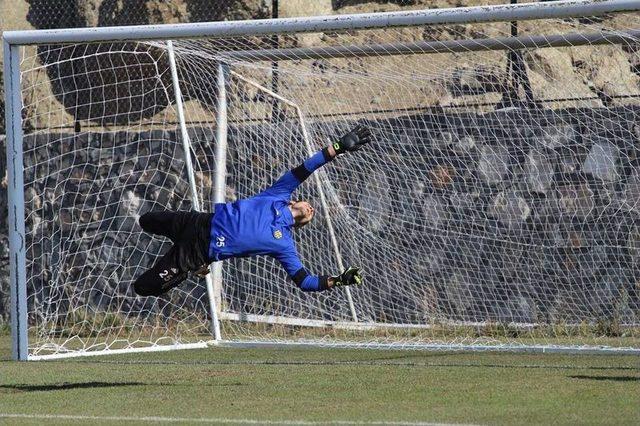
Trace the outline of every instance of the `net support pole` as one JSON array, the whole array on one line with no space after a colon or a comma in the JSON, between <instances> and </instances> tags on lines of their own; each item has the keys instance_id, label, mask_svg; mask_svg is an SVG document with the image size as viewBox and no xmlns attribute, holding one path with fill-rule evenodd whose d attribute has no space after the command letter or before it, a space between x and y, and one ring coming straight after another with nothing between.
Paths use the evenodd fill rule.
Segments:
<instances>
[{"instance_id":1,"label":"net support pole","mask_svg":"<svg viewBox=\"0 0 640 426\"><path fill-rule=\"evenodd\" d=\"M184 158L188 176L190 188L193 209L197 211L201 211L200 205L191 155L192 149L185 119L182 97L178 76L174 50L172 41L168 39L167 46L171 73L179 124L184 151ZM220 340L220 331L216 301L214 294L213 273L211 272L205 277L206 285L210 303L210 309L212 333L215 340Z\"/></svg>"},{"instance_id":2,"label":"net support pole","mask_svg":"<svg viewBox=\"0 0 640 426\"><path fill-rule=\"evenodd\" d=\"M6 142L8 185L8 219L10 254L10 285L12 356L14 360L28 360L28 319L27 310L25 221L24 200L23 136L22 127L22 102L20 88L20 53L19 46L11 45L4 41L4 85L6 104L5 112L6 124Z\"/></svg>"},{"instance_id":3,"label":"net support pole","mask_svg":"<svg viewBox=\"0 0 640 426\"><path fill-rule=\"evenodd\" d=\"M217 67L217 74L216 78L217 84L216 132L215 149L215 181L214 203L224 203L226 196L226 166L227 144L227 86L229 69L227 65L223 63L219 63ZM216 261L212 267L212 291L211 295L215 300L215 305L221 310L222 304L222 273L223 261ZM218 326L218 336L220 335L219 324ZM215 339L219 340L220 336Z\"/></svg>"},{"instance_id":4,"label":"net support pole","mask_svg":"<svg viewBox=\"0 0 640 426\"><path fill-rule=\"evenodd\" d=\"M345 269L335 233L326 196L323 189L319 170L313 176L319 193L321 204L325 213L325 219L336 258L340 272L344 271ZM299 117L307 151L310 156L314 154L310 141L311 140L300 108L296 105L297 113ZM358 322L358 318L350 288L346 285L344 288L353 322Z\"/></svg>"},{"instance_id":5,"label":"net support pole","mask_svg":"<svg viewBox=\"0 0 640 426\"><path fill-rule=\"evenodd\" d=\"M309 156L313 155L314 151L311 142L311 138L306 125L303 113L299 106L293 102L257 83L235 72L230 72L233 76L261 90L284 103L294 108L299 119L306 150ZM336 258L340 271L345 270L330 214L327 200L320 177L320 170L312 174L320 197L321 204L325 213L325 219ZM345 286L344 289L349 306L353 322L358 322L357 314L349 286Z\"/></svg>"}]
</instances>

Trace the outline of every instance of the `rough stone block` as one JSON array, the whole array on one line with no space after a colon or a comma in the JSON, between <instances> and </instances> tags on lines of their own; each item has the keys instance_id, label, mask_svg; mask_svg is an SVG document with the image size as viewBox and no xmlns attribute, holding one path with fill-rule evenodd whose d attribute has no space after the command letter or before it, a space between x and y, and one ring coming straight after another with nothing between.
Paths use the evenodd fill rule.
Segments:
<instances>
[{"instance_id":1,"label":"rough stone block","mask_svg":"<svg viewBox=\"0 0 640 426\"><path fill-rule=\"evenodd\" d=\"M496 146L484 145L481 150L480 159L478 165L478 171L483 180L490 185L495 185L503 182L507 177L509 169L509 164L510 160L509 153L504 146Z\"/></svg>"},{"instance_id":2,"label":"rough stone block","mask_svg":"<svg viewBox=\"0 0 640 426\"><path fill-rule=\"evenodd\" d=\"M617 181L620 177L617 165L619 153L619 149L614 145L607 141L599 141L593 145L582 167L583 171L592 175L604 181L610 182Z\"/></svg>"}]
</instances>

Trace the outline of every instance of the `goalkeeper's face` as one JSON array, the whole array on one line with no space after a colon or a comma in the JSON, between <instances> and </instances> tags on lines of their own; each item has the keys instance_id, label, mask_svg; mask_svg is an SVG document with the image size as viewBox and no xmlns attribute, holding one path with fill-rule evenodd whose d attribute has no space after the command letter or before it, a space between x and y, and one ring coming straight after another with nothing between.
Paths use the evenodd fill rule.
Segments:
<instances>
[{"instance_id":1,"label":"goalkeeper's face","mask_svg":"<svg viewBox=\"0 0 640 426\"><path fill-rule=\"evenodd\" d=\"M313 218L315 213L315 209L306 201L291 201L289 205L293 215L295 223L295 227L301 227L309 223Z\"/></svg>"}]
</instances>

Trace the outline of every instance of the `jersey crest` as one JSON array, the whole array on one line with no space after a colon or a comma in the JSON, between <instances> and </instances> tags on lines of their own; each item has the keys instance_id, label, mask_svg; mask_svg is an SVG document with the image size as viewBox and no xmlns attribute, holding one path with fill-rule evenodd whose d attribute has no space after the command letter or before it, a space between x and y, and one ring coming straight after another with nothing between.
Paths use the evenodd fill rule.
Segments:
<instances>
[{"instance_id":1,"label":"jersey crest","mask_svg":"<svg viewBox=\"0 0 640 426\"><path fill-rule=\"evenodd\" d=\"M275 239L281 239L283 235L281 230L278 229L273 232L273 235Z\"/></svg>"}]
</instances>

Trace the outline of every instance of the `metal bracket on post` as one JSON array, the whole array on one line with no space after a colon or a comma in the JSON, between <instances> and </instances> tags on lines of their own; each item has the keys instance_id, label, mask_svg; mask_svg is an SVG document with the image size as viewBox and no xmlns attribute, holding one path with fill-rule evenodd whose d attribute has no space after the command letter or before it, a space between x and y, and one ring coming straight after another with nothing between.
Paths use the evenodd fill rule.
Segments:
<instances>
[{"instance_id":1,"label":"metal bracket on post","mask_svg":"<svg viewBox=\"0 0 640 426\"><path fill-rule=\"evenodd\" d=\"M28 326L26 272L26 245L24 199L23 135L22 128L22 101L20 87L20 52L18 46L12 45L4 41L4 84L6 104L5 116L6 120L6 140L8 187L8 220L10 251L10 274L12 355L14 360L28 360Z\"/></svg>"},{"instance_id":2,"label":"metal bracket on post","mask_svg":"<svg viewBox=\"0 0 640 426\"><path fill-rule=\"evenodd\" d=\"M191 144L186 125L181 91L178 76L174 50L172 41L168 39L167 44L171 72L177 111L184 151L184 157L189 180L193 209L200 212L200 206L191 156ZM210 304L210 312L212 324L212 335L217 342L221 339L217 305L214 295L214 286L213 271L205 277Z\"/></svg>"}]
</instances>

